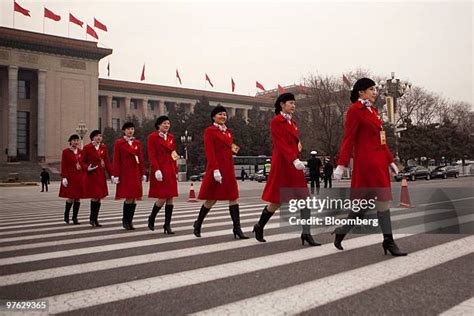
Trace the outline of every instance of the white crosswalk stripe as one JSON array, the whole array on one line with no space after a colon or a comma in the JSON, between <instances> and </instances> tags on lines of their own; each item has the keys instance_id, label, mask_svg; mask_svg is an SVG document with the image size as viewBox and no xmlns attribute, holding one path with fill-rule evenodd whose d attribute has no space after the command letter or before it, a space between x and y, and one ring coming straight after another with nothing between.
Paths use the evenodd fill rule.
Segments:
<instances>
[{"instance_id":1,"label":"white crosswalk stripe","mask_svg":"<svg viewBox=\"0 0 474 316\"><path fill-rule=\"evenodd\" d=\"M134 221L137 231L124 231L121 227L121 205L114 201L103 203L99 219L106 227L94 229L61 223L63 203L52 215L48 202L39 203L38 212L29 212L18 218L10 211L0 215L0 267L4 271L0 275L0 297L9 299L8 292L21 293L22 287L27 287L35 300L47 300L49 304L48 314L68 312L83 312L88 308L117 304L126 300L164 294L170 291L182 291L193 286L216 282L237 276L265 274L275 268L291 270L292 265L308 261L325 260L330 257L335 259L347 253L361 251L368 252L375 247L382 257L381 234L357 235L344 241L345 251L341 252L328 242L319 247L300 247L299 233L290 231L275 217L265 226L267 243L257 243L254 238L246 240L233 240L228 206L222 202L212 209L203 225L202 238L198 239L192 233L192 226L200 207L199 203L176 203L172 224L176 235L166 236L160 231L163 220L163 212L157 217L156 232L150 232L145 224L151 208L144 206L138 209ZM222 304L209 302L204 309L198 303L192 311L197 314L297 314L379 286L388 286L393 282L474 253L474 236L460 236L451 241L424 248L418 248L408 256L380 261L380 257L369 264L287 287L283 285L277 289ZM443 209L418 210L394 209L392 217L395 228L399 222L405 224L395 231L395 237L414 243L418 234L449 226L474 223L474 214L467 214L454 218L446 216L428 223L424 219L428 216L437 216L450 212ZM263 205L259 200L240 204L243 231L252 238L251 227L258 221ZM140 271L145 265L154 265L158 274L151 271L136 279L132 276L100 280L103 273L111 276L113 271ZM171 266L188 258L194 258L201 261L212 256L214 261L199 265L175 266L173 272L160 273L159 266ZM471 300L445 311L445 315L460 315L474 308ZM238 253L244 258L228 262L214 259L223 256L231 256ZM71 278L80 283L82 277L95 275L94 282L74 285ZM38 219L22 224L23 218L28 218L30 213ZM146 247L156 247L156 252L142 251ZM330 230L312 229L319 234ZM81 215L85 221L88 208ZM55 289L56 285L62 288L58 293ZM132 310L123 310L128 314L133 314ZM260 255L258 249L268 252ZM309 291L313 295L305 296Z\"/></svg>"}]
</instances>

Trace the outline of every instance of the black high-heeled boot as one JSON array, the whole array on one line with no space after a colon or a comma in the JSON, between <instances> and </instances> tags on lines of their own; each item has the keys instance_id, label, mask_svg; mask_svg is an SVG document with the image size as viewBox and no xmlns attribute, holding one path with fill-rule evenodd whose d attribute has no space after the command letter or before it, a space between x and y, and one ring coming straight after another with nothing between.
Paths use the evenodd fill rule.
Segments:
<instances>
[{"instance_id":1,"label":"black high-heeled boot","mask_svg":"<svg viewBox=\"0 0 474 316\"><path fill-rule=\"evenodd\" d=\"M406 256L408 253L401 252L394 240L393 237L391 223L391 217L390 210L385 210L387 211L377 212L377 217L379 221L379 225L381 228L383 235L383 241L382 246L386 256L388 250L392 256Z\"/></svg>"},{"instance_id":2,"label":"black high-heeled boot","mask_svg":"<svg viewBox=\"0 0 474 316\"><path fill-rule=\"evenodd\" d=\"M151 213L148 218L148 228L152 231L154 231L154 226L156 217L159 212L161 208L162 207L158 207L155 203L151 212Z\"/></svg>"},{"instance_id":3,"label":"black high-heeled boot","mask_svg":"<svg viewBox=\"0 0 474 316\"><path fill-rule=\"evenodd\" d=\"M73 213L72 220L74 225L80 225L79 221L78 223L78 218L77 218L80 206L80 202L74 202L73 205Z\"/></svg>"},{"instance_id":4,"label":"black high-heeled boot","mask_svg":"<svg viewBox=\"0 0 474 316\"><path fill-rule=\"evenodd\" d=\"M302 245L304 245L305 241L310 245L313 246L321 246L321 243L315 241L312 236L310 232L310 225L302 225L302 232L301 237ZM310 216L310 210L308 209L302 209L301 211L300 209L301 219L309 220Z\"/></svg>"},{"instance_id":5,"label":"black high-heeled boot","mask_svg":"<svg viewBox=\"0 0 474 316\"><path fill-rule=\"evenodd\" d=\"M128 204L124 202L123 206L123 210L122 225L126 230L130 230L129 222L129 218L130 206L132 204Z\"/></svg>"},{"instance_id":6,"label":"black high-heeled boot","mask_svg":"<svg viewBox=\"0 0 474 316\"><path fill-rule=\"evenodd\" d=\"M194 226L194 230L193 232L196 237L201 237L201 230L202 224L205 218L210 210L210 208L206 208L203 203L199 213L198 218L194 223L193 228Z\"/></svg>"},{"instance_id":7,"label":"black high-heeled boot","mask_svg":"<svg viewBox=\"0 0 474 316\"><path fill-rule=\"evenodd\" d=\"M240 205L236 204L235 205L231 205L229 206L229 210L233 224L233 229L234 239L238 238L237 237L238 235L239 239L249 239L249 237L245 236L241 229L240 222L239 206Z\"/></svg>"},{"instance_id":8,"label":"black high-heeled boot","mask_svg":"<svg viewBox=\"0 0 474 316\"><path fill-rule=\"evenodd\" d=\"M335 234L335 238L334 245L337 249L341 250L345 250L342 246L342 242L345 237L351 230L355 225L351 224L347 224L337 228L331 233L331 236ZM351 219L352 220L357 218L361 218L365 215L365 210L360 210L359 212L355 212L351 211L348 216L347 219Z\"/></svg>"},{"instance_id":9,"label":"black high-heeled boot","mask_svg":"<svg viewBox=\"0 0 474 316\"><path fill-rule=\"evenodd\" d=\"M170 204L166 204L165 209L165 220L163 228L165 234L175 234L172 230L170 225L174 206L173 204L169 205Z\"/></svg>"},{"instance_id":10,"label":"black high-heeled boot","mask_svg":"<svg viewBox=\"0 0 474 316\"><path fill-rule=\"evenodd\" d=\"M98 221L98 217L101 205L101 203L100 202L96 202L95 215L94 222L95 220L95 226L98 227L102 227L102 226Z\"/></svg>"},{"instance_id":11,"label":"black high-heeled boot","mask_svg":"<svg viewBox=\"0 0 474 316\"><path fill-rule=\"evenodd\" d=\"M69 224L69 218L70 210L73 205L73 203L66 202L65 207L64 218L64 222L68 224Z\"/></svg>"},{"instance_id":12,"label":"black high-heeled boot","mask_svg":"<svg viewBox=\"0 0 474 316\"><path fill-rule=\"evenodd\" d=\"M274 213L269 212L267 206L265 206L263 210L260 218L258 223L254 225L253 232L255 233L255 237L257 241L262 242L267 242L264 238L264 227L273 215Z\"/></svg>"},{"instance_id":13,"label":"black high-heeled boot","mask_svg":"<svg viewBox=\"0 0 474 316\"><path fill-rule=\"evenodd\" d=\"M97 201L92 201L91 199L90 204L90 220L89 222L92 227L95 227L95 217L96 205Z\"/></svg>"},{"instance_id":14,"label":"black high-heeled boot","mask_svg":"<svg viewBox=\"0 0 474 316\"><path fill-rule=\"evenodd\" d=\"M128 225L130 230L135 230L134 226L133 225L133 220L137 204L135 203L131 204L130 205L129 210L128 221Z\"/></svg>"}]
</instances>

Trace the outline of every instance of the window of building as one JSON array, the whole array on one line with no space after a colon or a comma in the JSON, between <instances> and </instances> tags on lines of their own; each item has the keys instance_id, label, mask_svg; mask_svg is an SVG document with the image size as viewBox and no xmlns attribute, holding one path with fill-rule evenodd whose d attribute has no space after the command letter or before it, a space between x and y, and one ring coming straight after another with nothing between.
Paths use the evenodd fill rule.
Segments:
<instances>
[{"instance_id":1,"label":"window of building","mask_svg":"<svg viewBox=\"0 0 474 316\"><path fill-rule=\"evenodd\" d=\"M112 100L112 108L120 108L120 103L118 99L114 98Z\"/></svg>"},{"instance_id":2,"label":"window of building","mask_svg":"<svg viewBox=\"0 0 474 316\"><path fill-rule=\"evenodd\" d=\"M102 104L101 103L101 98L99 95L98 101L98 105L100 108Z\"/></svg>"},{"instance_id":3,"label":"window of building","mask_svg":"<svg viewBox=\"0 0 474 316\"><path fill-rule=\"evenodd\" d=\"M99 116L98 127L99 128L97 129L102 130L102 120Z\"/></svg>"},{"instance_id":4,"label":"window of building","mask_svg":"<svg viewBox=\"0 0 474 316\"><path fill-rule=\"evenodd\" d=\"M112 118L112 127L115 131L119 131L120 129L120 119L116 118Z\"/></svg>"},{"instance_id":5,"label":"window of building","mask_svg":"<svg viewBox=\"0 0 474 316\"><path fill-rule=\"evenodd\" d=\"M148 103L148 110L152 112L155 110L155 106L154 102L150 101Z\"/></svg>"},{"instance_id":6,"label":"window of building","mask_svg":"<svg viewBox=\"0 0 474 316\"><path fill-rule=\"evenodd\" d=\"M136 101L135 100L131 100L133 101L130 101L130 108L134 110L138 110L138 105Z\"/></svg>"},{"instance_id":7,"label":"window of building","mask_svg":"<svg viewBox=\"0 0 474 316\"><path fill-rule=\"evenodd\" d=\"M18 83L18 98L21 99L30 99L30 81L23 80L19 80Z\"/></svg>"}]
</instances>

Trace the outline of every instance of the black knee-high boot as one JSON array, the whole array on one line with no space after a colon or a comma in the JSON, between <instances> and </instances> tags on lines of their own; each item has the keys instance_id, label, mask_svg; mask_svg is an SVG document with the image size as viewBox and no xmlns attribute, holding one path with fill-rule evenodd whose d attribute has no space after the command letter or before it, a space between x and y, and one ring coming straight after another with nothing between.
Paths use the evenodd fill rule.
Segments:
<instances>
[{"instance_id":1,"label":"black knee-high boot","mask_svg":"<svg viewBox=\"0 0 474 316\"><path fill-rule=\"evenodd\" d=\"M98 227L102 227L102 226L98 221L98 217L101 205L101 203L97 201L96 203L95 201L95 213L94 218L95 226Z\"/></svg>"},{"instance_id":2,"label":"black knee-high boot","mask_svg":"<svg viewBox=\"0 0 474 316\"><path fill-rule=\"evenodd\" d=\"M80 202L76 202L76 200L73 204L73 213L72 220L74 225L78 225L81 223L79 223L77 218L80 206Z\"/></svg>"},{"instance_id":3,"label":"black knee-high boot","mask_svg":"<svg viewBox=\"0 0 474 316\"><path fill-rule=\"evenodd\" d=\"M305 240L309 245L314 246L319 246L322 244L320 243L315 241L312 236L310 230L310 225L308 224L304 224L306 225L302 225L302 232L301 237L302 245L304 245ZM308 220L310 219L310 210L308 209L300 209L301 219Z\"/></svg>"},{"instance_id":4,"label":"black knee-high boot","mask_svg":"<svg viewBox=\"0 0 474 316\"><path fill-rule=\"evenodd\" d=\"M134 226L133 225L133 220L137 204L135 203L131 204L130 204L128 216L128 225L130 230L135 230Z\"/></svg>"},{"instance_id":5,"label":"black knee-high boot","mask_svg":"<svg viewBox=\"0 0 474 316\"><path fill-rule=\"evenodd\" d=\"M165 209L165 219L163 228L165 234L174 234L174 233L171 229L170 223L171 223L172 214L174 206L173 204L166 204Z\"/></svg>"},{"instance_id":6,"label":"black knee-high boot","mask_svg":"<svg viewBox=\"0 0 474 316\"><path fill-rule=\"evenodd\" d=\"M247 239L250 237L245 236L241 230L240 221L239 206L240 205L237 204L229 206L229 210L233 224L233 230L234 238L235 240L238 235L239 239Z\"/></svg>"},{"instance_id":7,"label":"black knee-high boot","mask_svg":"<svg viewBox=\"0 0 474 316\"><path fill-rule=\"evenodd\" d=\"M132 205L124 202L123 206L123 210L122 225L126 230L130 230L129 221L130 206Z\"/></svg>"},{"instance_id":8,"label":"black knee-high boot","mask_svg":"<svg viewBox=\"0 0 474 316\"><path fill-rule=\"evenodd\" d=\"M269 212L267 207L266 205L262 212L261 216L258 223L254 225L253 231L255 234L255 238L260 242L267 242L265 241L263 231L264 233L264 227L273 215L274 213Z\"/></svg>"},{"instance_id":9,"label":"black knee-high boot","mask_svg":"<svg viewBox=\"0 0 474 316\"><path fill-rule=\"evenodd\" d=\"M352 229L355 225L353 224L347 224L342 226L335 229L331 234L335 234L335 238L334 245L337 249L341 250L345 249L342 246L342 242L345 237ZM366 210L360 210L359 212L355 212L351 211L348 216L347 219L351 219L352 220L358 218L362 218L365 214Z\"/></svg>"},{"instance_id":10,"label":"black knee-high boot","mask_svg":"<svg viewBox=\"0 0 474 316\"><path fill-rule=\"evenodd\" d=\"M201 237L201 230L202 224L205 218L210 210L211 209L206 207L205 208L204 203L201 207L198 217L198 218L194 223L193 228L194 226L194 230L193 232L196 237Z\"/></svg>"},{"instance_id":11,"label":"black knee-high boot","mask_svg":"<svg viewBox=\"0 0 474 316\"><path fill-rule=\"evenodd\" d=\"M384 251L385 256L389 251L393 256L406 256L408 253L401 252L394 240L393 237L391 223L391 217L390 210L385 210L387 211L377 212L377 216L383 235L383 242L382 244Z\"/></svg>"},{"instance_id":12,"label":"black knee-high boot","mask_svg":"<svg viewBox=\"0 0 474 316\"><path fill-rule=\"evenodd\" d=\"M73 203L66 202L65 206L64 219L64 223L65 221L68 225L69 223L69 218L70 210L73 205Z\"/></svg>"},{"instance_id":13,"label":"black knee-high boot","mask_svg":"<svg viewBox=\"0 0 474 316\"><path fill-rule=\"evenodd\" d=\"M148 228L153 231L154 231L154 226L156 217L159 212L161 208L156 205L156 203L155 203L151 212L151 213L148 218Z\"/></svg>"},{"instance_id":14,"label":"black knee-high boot","mask_svg":"<svg viewBox=\"0 0 474 316\"><path fill-rule=\"evenodd\" d=\"M95 201L92 201L91 199L90 204L90 220L89 222L91 226L95 227L95 220L96 204L99 202Z\"/></svg>"}]
</instances>

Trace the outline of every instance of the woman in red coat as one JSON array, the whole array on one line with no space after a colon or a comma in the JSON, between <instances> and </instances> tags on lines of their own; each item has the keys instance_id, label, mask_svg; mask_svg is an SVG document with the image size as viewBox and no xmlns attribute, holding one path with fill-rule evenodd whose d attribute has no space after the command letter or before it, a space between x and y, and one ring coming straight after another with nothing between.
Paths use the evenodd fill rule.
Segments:
<instances>
[{"instance_id":1,"label":"woman in red coat","mask_svg":"<svg viewBox=\"0 0 474 316\"><path fill-rule=\"evenodd\" d=\"M145 164L141 142L133 137L135 129L133 122L126 122L122 127L123 136L114 143L113 173L112 182L117 185L115 199L125 199L123 206L123 213L122 224L125 229L130 230L135 230L132 223L136 207L135 199L141 199L143 195L142 182L146 182L147 178L146 175Z\"/></svg>"},{"instance_id":2,"label":"woman in red coat","mask_svg":"<svg viewBox=\"0 0 474 316\"><path fill-rule=\"evenodd\" d=\"M71 207L73 208L72 222L76 225L80 225L77 218L80 206L80 200L83 196L83 179L84 174L80 162L82 155L82 151L79 147L80 139L78 135L74 134L68 138L69 146L62 151L61 166L61 173L62 181L60 187L59 196L67 199L66 201L64 217L64 221L69 224L69 215Z\"/></svg>"},{"instance_id":3,"label":"woman in red coat","mask_svg":"<svg viewBox=\"0 0 474 316\"><path fill-rule=\"evenodd\" d=\"M339 155L338 166L334 173L335 179L341 179L342 175L349 164L353 152L353 170L351 184L351 199L375 199L378 221L384 236L382 245L385 253L389 251L393 256L403 256L407 254L401 252L393 239L389 206L392 199L390 180L390 168L395 174L399 171L393 161L393 157L386 143L385 133L382 127L382 122L374 105L377 95L374 81L364 77L356 82L351 93L351 99L352 105L347 112L344 136ZM341 242L354 225L349 224L334 230L336 235L334 244L336 248L343 250ZM348 218L353 219L364 216L367 210L356 212L351 212Z\"/></svg>"},{"instance_id":4,"label":"woman in red coat","mask_svg":"<svg viewBox=\"0 0 474 316\"><path fill-rule=\"evenodd\" d=\"M241 230L238 199L239 195L233 160L233 153L237 153L239 147L233 143L232 133L225 125L227 118L227 114L226 109L222 106L218 105L211 111L211 117L214 123L204 131L204 141L205 153L207 162L205 175L199 193L198 198L202 200L206 200L201 207L198 217L194 224L194 233L196 237L201 237L201 227L205 217L217 200L229 201L229 209L233 225L233 230L234 238L239 237L239 239L248 239Z\"/></svg>"},{"instance_id":5,"label":"woman in red coat","mask_svg":"<svg viewBox=\"0 0 474 316\"><path fill-rule=\"evenodd\" d=\"M310 196L304 174L305 165L299 159L302 146L299 140L299 133L296 124L292 118L296 105L295 96L290 93L283 93L277 99L275 105L275 116L271 122L272 144L273 142L272 152L271 167L268 179L263 192L262 199L268 203L262 212L259 222L254 225L255 238L261 242L265 242L264 235L264 227L276 210L280 208L281 204L287 202L291 199L304 199ZM303 245L305 241L312 246L317 246L321 243L316 243L310 233L309 225L304 225L301 237ZM306 219L309 215L309 209L301 210L301 217ZM281 196L281 191L285 192L285 196Z\"/></svg>"},{"instance_id":6,"label":"woman in red coat","mask_svg":"<svg viewBox=\"0 0 474 316\"><path fill-rule=\"evenodd\" d=\"M165 203L165 219L163 228L165 234L174 234L170 226L173 209L173 198L178 196L177 173L177 166L176 161L179 157L176 151L176 144L174 136L169 133L170 126L170 119L166 116L161 116L156 119L155 125L156 131L151 133L148 137L147 148L150 165L150 181L149 196L157 199L153 206L151 213L148 219L148 226L150 230L154 231L155 220L158 213Z\"/></svg>"},{"instance_id":7,"label":"woman in red coat","mask_svg":"<svg viewBox=\"0 0 474 316\"><path fill-rule=\"evenodd\" d=\"M106 170L111 177L112 175L112 168L106 146L102 142L102 133L98 130L93 130L90 135L91 143L83 147L83 155L81 159L81 168L85 171L84 182L84 198L91 198L90 221L90 225L97 227L101 227L98 221L98 216L101 204L100 200L104 198L108 195L107 181L106 176Z\"/></svg>"}]
</instances>

